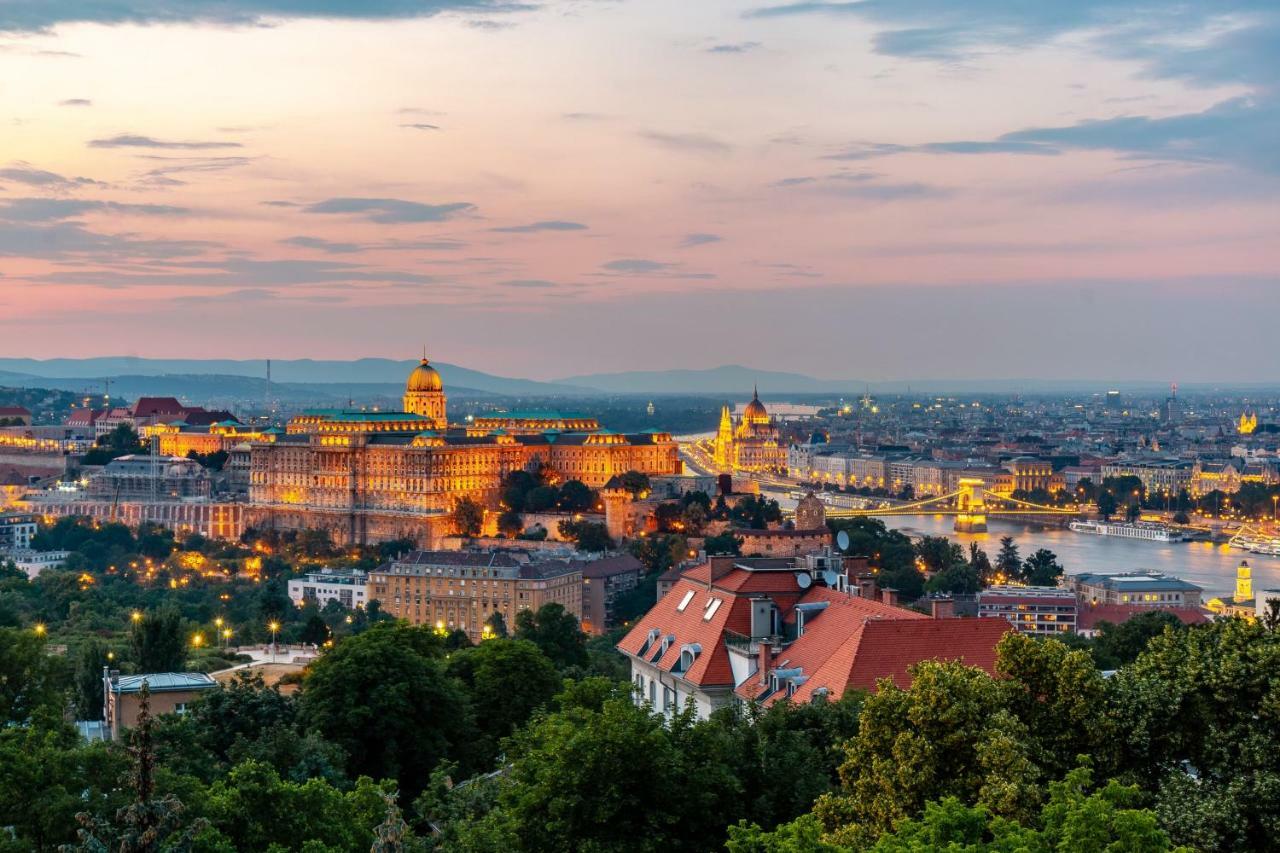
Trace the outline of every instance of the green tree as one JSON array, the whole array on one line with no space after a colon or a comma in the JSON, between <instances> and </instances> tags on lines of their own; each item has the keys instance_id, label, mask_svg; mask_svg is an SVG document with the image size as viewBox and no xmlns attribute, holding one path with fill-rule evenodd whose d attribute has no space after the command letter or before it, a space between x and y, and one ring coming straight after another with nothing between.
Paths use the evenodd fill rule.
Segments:
<instances>
[{"instance_id":1,"label":"green tree","mask_svg":"<svg viewBox=\"0 0 1280 853\"><path fill-rule=\"evenodd\" d=\"M494 611L488 618L485 623L489 628L495 638L506 638L509 633L504 616L499 611Z\"/></svg>"},{"instance_id":2,"label":"green tree","mask_svg":"<svg viewBox=\"0 0 1280 853\"><path fill-rule=\"evenodd\" d=\"M735 536L731 530L727 530L720 534L708 537L704 541L704 549L708 555L732 555L736 556L741 554L741 547L744 540Z\"/></svg>"},{"instance_id":3,"label":"green tree","mask_svg":"<svg viewBox=\"0 0 1280 853\"><path fill-rule=\"evenodd\" d=\"M313 664L299 697L299 722L341 747L349 757L352 773L399 780L401 790L413 796L425 786L431 770L443 758L466 754L476 731L462 685L444 671L442 640L427 628L382 624L342 641Z\"/></svg>"},{"instance_id":4,"label":"green tree","mask_svg":"<svg viewBox=\"0 0 1280 853\"><path fill-rule=\"evenodd\" d=\"M585 635L581 630L577 619L559 603L553 602L542 605L537 611L522 610L517 613L515 627L515 640L528 640L558 667L581 666L587 663Z\"/></svg>"},{"instance_id":5,"label":"green tree","mask_svg":"<svg viewBox=\"0 0 1280 853\"><path fill-rule=\"evenodd\" d=\"M978 578L980 586L990 586L996 571L985 550L979 547L977 541L970 541L969 546L968 564Z\"/></svg>"},{"instance_id":6,"label":"green tree","mask_svg":"<svg viewBox=\"0 0 1280 853\"><path fill-rule=\"evenodd\" d=\"M1053 552L1042 548L1030 555L1023 564L1021 576L1025 583L1032 586L1056 586L1063 575L1064 570Z\"/></svg>"},{"instance_id":7,"label":"green tree","mask_svg":"<svg viewBox=\"0 0 1280 853\"><path fill-rule=\"evenodd\" d=\"M624 473L617 478L617 486L631 493L633 497L639 497L648 493L652 489L648 475L642 472L632 470Z\"/></svg>"},{"instance_id":8,"label":"green tree","mask_svg":"<svg viewBox=\"0 0 1280 853\"><path fill-rule=\"evenodd\" d=\"M503 511L498 517L497 522L498 529L501 534L509 538L514 538L524 531L524 523L520 512L508 509Z\"/></svg>"},{"instance_id":9,"label":"green tree","mask_svg":"<svg viewBox=\"0 0 1280 853\"><path fill-rule=\"evenodd\" d=\"M965 560L961 547L945 536L924 536L915 545L917 556L928 572L933 573L943 572L955 566L964 564Z\"/></svg>"},{"instance_id":10,"label":"green tree","mask_svg":"<svg viewBox=\"0 0 1280 853\"><path fill-rule=\"evenodd\" d=\"M452 516L455 529L459 535L467 537L475 537L480 535L483 529L485 513L483 506L472 499L464 497L460 499L455 503Z\"/></svg>"},{"instance_id":11,"label":"green tree","mask_svg":"<svg viewBox=\"0 0 1280 853\"><path fill-rule=\"evenodd\" d=\"M567 519L559 522L558 527L561 536L575 543L578 551L589 553L599 553L612 549L614 544L605 524L599 522L585 521L578 521Z\"/></svg>"},{"instance_id":12,"label":"green tree","mask_svg":"<svg viewBox=\"0 0 1280 853\"><path fill-rule=\"evenodd\" d=\"M473 708L482 743L478 751L488 759L497 754L499 742L528 720L534 712L548 706L561 687L561 681L555 666L534 643L520 639L494 639L452 655L448 661L447 672L465 685Z\"/></svg>"},{"instance_id":13,"label":"green tree","mask_svg":"<svg viewBox=\"0 0 1280 853\"><path fill-rule=\"evenodd\" d=\"M106 644L96 639L89 639L82 644L77 659L75 671L74 702L76 718L80 720L101 720L103 715L104 668L110 665L109 650Z\"/></svg>"},{"instance_id":14,"label":"green tree","mask_svg":"<svg viewBox=\"0 0 1280 853\"><path fill-rule=\"evenodd\" d=\"M997 576L1003 578L1005 582L1013 581L1021 577L1022 571L1022 561L1019 549L1012 536L1003 536L1000 541L1000 549L997 555L995 566Z\"/></svg>"},{"instance_id":15,"label":"green tree","mask_svg":"<svg viewBox=\"0 0 1280 853\"><path fill-rule=\"evenodd\" d=\"M1117 510L1119 505L1114 495L1109 492L1103 491L1099 491L1097 497L1097 504L1098 512L1102 519L1108 520L1114 515Z\"/></svg>"},{"instance_id":16,"label":"green tree","mask_svg":"<svg viewBox=\"0 0 1280 853\"><path fill-rule=\"evenodd\" d=\"M1133 662L1147 647L1151 639L1169 630L1180 631L1186 627L1175 615L1166 611L1155 610L1138 614L1117 625L1104 621L1098 624L1099 634L1092 644L1091 650L1099 669L1114 670Z\"/></svg>"},{"instance_id":17,"label":"green tree","mask_svg":"<svg viewBox=\"0 0 1280 853\"><path fill-rule=\"evenodd\" d=\"M560 490L554 485L542 485L529 490L525 496L524 509L529 512L544 512L555 508L560 498Z\"/></svg>"},{"instance_id":18,"label":"green tree","mask_svg":"<svg viewBox=\"0 0 1280 853\"><path fill-rule=\"evenodd\" d=\"M29 725L34 723L52 725L61 718L63 707L63 690L65 674L59 660L48 655L44 635L32 629L0 628L0 727Z\"/></svg>"},{"instance_id":19,"label":"green tree","mask_svg":"<svg viewBox=\"0 0 1280 853\"><path fill-rule=\"evenodd\" d=\"M558 505L560 509L570 512L584 511L593 509L596 504L596 494L587 486L579 480L572 479L563 483L560 487Z\"/></svg>"},{"instance_id":20,"label":"green tree","mask_svg":"<svg viewBox=\"0 0 1280 853\"><path fill-rule=\"evenodd\" d=\"M130 638L133 659L141 673L158 673L183 671L186 659L186 647L181 616L176 607L170 605L158 610L148 611L133 623Z\"/></svg>"}]
</instances>

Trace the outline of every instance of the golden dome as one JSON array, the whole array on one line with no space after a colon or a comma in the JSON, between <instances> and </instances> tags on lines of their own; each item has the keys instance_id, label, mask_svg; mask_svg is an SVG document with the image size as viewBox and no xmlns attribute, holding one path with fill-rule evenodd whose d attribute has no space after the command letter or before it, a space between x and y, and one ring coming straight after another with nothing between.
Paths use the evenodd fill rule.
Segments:
<instances>
[{"instance_id":1,"label":"golden dome","mask_svg":"<svg viewBox=\"0 0 1280 853\"><path fill-rule=\"evenodd\" d=\"M744 421L751 422L767 422L769 417L763 403L759 400L758 391L753 393L753 398L746 406L744 410Z\"/></svg>"},{"instance_id":2,"label":"golden dome","mask_svg":"<svg viewBox=\"0 0 1280 853\"><path fill-rule=\"evenodd\" d=\"M436 369L430 365L428 360L424 357L418 366L411 372L406 385L406 392L439 392L443 390L442 381Z\"/></svg>"}]
</instances>

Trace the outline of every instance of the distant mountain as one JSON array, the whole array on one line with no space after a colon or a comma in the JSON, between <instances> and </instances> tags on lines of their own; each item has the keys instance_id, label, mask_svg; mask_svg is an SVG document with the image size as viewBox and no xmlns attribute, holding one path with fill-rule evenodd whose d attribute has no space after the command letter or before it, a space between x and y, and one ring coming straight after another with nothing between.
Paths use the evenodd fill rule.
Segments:
<instances>
[{"instance_id":1,"label":"distant mountain","mask_svg":"<svg viewBox=\"0 0 1280 853\"><path fill-rule=\"evenodd\" d=\"M96 358L39 360L18 358L0 358L0 380L19 385L14 375L25 385L44 381L45 387L68 388L67 382L75 383L70 390L100 387L102 378L121 379L208 376L248 378L265 383L266 360L247 360L155 359L128 357L100 357ZM273 386L304 385L330 385L361 386L379 384L402 386L417 360L363 359L348 361L299 359L271 361ZM431 362L441 375L447 391L468 391L504 395L582 395L586 389L525 379L501 377L450 364ZM173 393L149 390L144 393ZM55 384L52 380L65 380Z\"/></svg>"},{"instance_id":2,"label":"distant mountain","mask_svg":"<svg viewBox=\"0 0 1280 853\"><path fill-rule=\"evenodd\" d=\"M865 387L861 381L822 380L800 374L755 369L739 365L727 365L715 368L694 370L638 371L574 376L558 380L561 384L586 387L609 393L660 394L725 394L737 397L750 394L755 384L765 396L781 393L848 394L858 393Z\"/></svg>"}]
</instances>

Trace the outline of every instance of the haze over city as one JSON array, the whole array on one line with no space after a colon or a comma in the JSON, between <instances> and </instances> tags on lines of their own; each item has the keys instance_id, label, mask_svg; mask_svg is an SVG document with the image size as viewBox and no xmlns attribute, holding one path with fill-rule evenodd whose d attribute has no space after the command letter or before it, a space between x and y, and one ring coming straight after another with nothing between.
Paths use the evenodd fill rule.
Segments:
<instances>
[{"instance_id":1,"label":"haze over city","mask_svg":"<svg viewBox=\"0 0 1280 853\"><path fill-rule=\"evenodd\" d=\"M340 2L51 3L22 0L0 4L0 355L409 359L425 341L435 358L503 375L553 379L587 372L742 364L827 378L1269 381L1277 292L1280 14L1269 2L1189 2L1167 10L1125 0L1065 4L890 2L571 2L528 4L459 0Z\"/></svg>"}]
</instances>

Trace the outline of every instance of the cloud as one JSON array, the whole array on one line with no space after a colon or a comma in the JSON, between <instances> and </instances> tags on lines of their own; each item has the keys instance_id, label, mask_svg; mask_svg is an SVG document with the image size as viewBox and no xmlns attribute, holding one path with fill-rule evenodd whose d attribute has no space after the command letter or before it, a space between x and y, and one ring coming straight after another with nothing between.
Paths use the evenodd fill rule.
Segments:
<instances>
[{"instance_id":1,"label":"cloud","mask_svg":"<svg viewBox=\"0 0 1280 853\"><path fill-rule=\"evenodd\" d=\"M679 244L679 248L689 248L723 241L722 237L718 235L709 233L690 233L685 236Z\"/></svg>"},{"instance_id":2,"label":"cloud","mask_svg":"<svg viewBox=\"0 0 1280 853\"><path fill-rule=\"evenodd\" d=\"M508 0L180 0L120 0L114 3L91 0L6 0L0 7L0 31L32 32L45 30L64 23L133 24L159 24L196 23L239 26L263 24L275 19L320 18L356 20L387 20L429 17L445 12L509 12L531 9L532 5Z\"/></svg>"},{"instance_id":3,"label":"cloud","mask_svg":"<svg viewBox=\"0 0 1280 853\"><path fill-rule=\"evenodd\" d=\"M83 186L102 185L97 181L83 177L65 177L50 171L42 170L22 161L18 161L7 167L0 168L0 181L12 182L54 190L68 190Z\"/></svg>"},{"instance_id":4,"label":"cloud","mask_svg":"<svg viewBox=\"0 0 1280 853\"><path fill-rule=\"evenodd\" d=\"M547 231L572 231L587 230L588 226L577 222L558 220L544 220L522 225L490 228L493 232L516 233L529 233Z\"/></svg>"},{"instance_id":5,"label":"cloud","mask_svg":"<svg viewBox=\"0 0 1280 853\"><path fill-rule=\"evenodd\" d=\"M786 178L772 183L771 187L788 190L795 189L829 195L873 201L891 201L942 197L951 194L949 189L921 182L887 180L877 172L860 171L856 172L839 172L822 176L807 176Z\"/></svg>"},{"instance_id":6,"label":"cloud","mask_svg":"<svg viewBox=\"0 0 1280 853\"><path fill-rule=\"evenodd\" d=\"M206 174L220 172L249 165L253 162L254 158L244 156L184 157L157 155L140 155L141 160L159 164L143 172L139 177L139 182L153 186L182 186L189 182L174 176L192 174Z\"/></svg>"},{"instance_id":7,"label":"cloud","mask_svg":"<svg viewBox=\"0 0 1280 853\"><path fill-rule=\"evenodd\" d=\"M642 274L659 272L673 268L675 264L659 262L645 259L620 259L602 264L602 269L610 272L626 274Z\"/></svg>"},{"instance_id":8,"label":"cloud","mask_svg":"<svg viewBox=\"0 0 1280 853\"><path fill-rule=\"evenodd\" d=\"M92 101L93 100L81 98L70 98L58 102L58 106L71 107L86 107L94 105Z\"/></svg>"},{"instance_id":9,"label":"cloud","mask_svg":"<svg viewBox=\"0 0 1280 853\"><path fill-rule=\"evenodd\" d=\"M94 148L142 148L176 150L200 150L238 148L244 147L239 143L227 141L166 141L143 135L129 134L123 134L112 137L91 140L87 145Z\"/></svg>"},{"instance_id":10,"label":"cloud","mask_svg":"<svg viewBox=\"0 0 1280 853\"><path fill-rule=\"evenodd\" d=\"M611 117L604 114L588 112L571 112L562 114L561 118L571 121L599 121L606 120Z\"/></svg>"},{"instance_id":11,"label":"cloud","mask_svg":"<svg viewBox=\"0 0 1280 853\"><path fill-rule=\"evenodd\" d=\"M706 135L694 133L671 133L656 131L641 131L640 136L663 147L680 151L709 154L725 154L732 150L732 146L716 138Z\"/></svg>"},{"instance_id":12,"label":"cloud","mask_svg":"<svg viewBox=\"0 0 1280 853\"><path fill-rule=\"evenodd\" d=\"M706 48L706 52L717 54L740 54L756 50L762 47L761 42L751 41L746 42L732 43L722 43Z\"/></svg>"},{"instance_id":13,"label":"cloud","mask_svg":"<svg viewBox=\"0 0 1280 853\"><path fill-rule=\"evenodd\" d=\"M49 222L70 219L84 214L105 212L120 215L155 216L184 216L191 212L186 208L164 205L122 203L111 201L53 198L18 198L0 201L0 220L11 222Z\"/></svg>"},{"instance_id":14,"label":"cloud","mask_svg":"<svg viewBox=\"0 0 1280 853\"><path fill-rule=\"evenodd\" d=\"M556 287L555 283L550 281L538 279L515 279L496 282L501 286L514 288L533 289L548 289Z\"/></svg>"},{"instance_id":15,"label":"cloud","mask_svg":"<svg viewBox=\"0 0 1280 853\"><path fill-rule=\"evenodd\" d=\"M324 252L330 254L349 254L381 250L401 251L422 250L441 250L448 251L462 248L466 245L458 240L401 241L393 240L375 243L335 242L323 238L306 236L296 236L278 241L283 244Z\"/></svg>"},{"instance_id":16,"label":"cloud","mask_svg":"<svg viewBox=\"0 0 1280 853\"><path fill-rule=\"evenodd\" d=\"M376 223L385 224L420 222L440 222L474 210L475 206L469 203L461 202L433 205L397 199L382 198L339 197L311 204L303 208L304 212L315 214L363 214L363 218Z\"/></svg>"},{"instance_id":17,"label":"cloud","mask_svg":"<svg viewBox=\"0 0 1280 853\"><path fill-rule=\"evenodd\" d=\"M79 222L35 223L20 221L7 224L0 230L0 256L35 258L50 260L74 259L79 261L100 263L181 258L199 255L220 245L209 241L138 239L136 235L99 233L89 230Z\"/></svg>"},{"instance_id":18,"label":"cloud","mask_svg":"<svg viewBox=\"0 0 1280 853\"><path fill-rule=\"evenodd\" d=\"M79 284L110 288L145 286L175 286L243 288L370 283L389 285L419 286L435 282L434 276L397 270L385 270L363 265L333 261L288 259L262 260L240 257L227 257L213 260L172 260L162 267L150 269L60 271L29 278L33 281L57 284Z\"/></svg>"},{"instance_id":19,"label":"cloud","mask_svg":"<svg viewBox=\"0 0 1280 853\"><path fill-rule=\"evenodd\" d=\"M335 242L321 238L302 236L296 236L278 241L282 244L317 250L333 254L357 253L363 250L363 246L357 243Z\"/></svg>"},{"instance_id":20,"label":"cloud","mask_svg":"<svg viewBox=\"0 0 1280 853\"><path fill-rule=\"evenodd\" d=\"M402 128L409 129L433 131L438 131L441 129L438 125L426 123L403 123L399 125Z\"/></svg>"}]
</instances>

